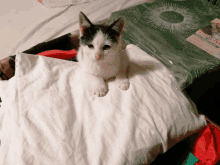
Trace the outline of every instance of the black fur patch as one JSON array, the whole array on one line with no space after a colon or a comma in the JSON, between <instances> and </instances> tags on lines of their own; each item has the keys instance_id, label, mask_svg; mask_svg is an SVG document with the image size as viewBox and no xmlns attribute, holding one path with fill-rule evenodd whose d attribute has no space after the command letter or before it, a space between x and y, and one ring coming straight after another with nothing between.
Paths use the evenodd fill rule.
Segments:
<instances>
[{"instance_id":1,"label":"black fur patch","mask_svg":"<svg viewBox=\"0 0 220 165\"><path fill-rule=\"evenodd\" d=\"M83 35L80 39L80 44L85 45L89 45L93 40L96 34L100 31L107 36L108 39L113 43L117 43L118 41L119 33L113 29L108 26L98 25L92 25L91 27L84 29L83 34Z\"/></svg>"}]
</instances>

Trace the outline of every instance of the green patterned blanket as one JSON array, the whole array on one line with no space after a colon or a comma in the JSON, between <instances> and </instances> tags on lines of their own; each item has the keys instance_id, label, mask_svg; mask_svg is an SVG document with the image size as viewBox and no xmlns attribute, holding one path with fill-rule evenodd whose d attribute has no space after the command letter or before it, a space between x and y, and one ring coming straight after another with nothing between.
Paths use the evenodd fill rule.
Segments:
<instances>
[{"instance_id":1,"label":"green patterned blanket","mask_svg":"<svg viewBox=\"0 0 220 165\"><path fill-rule=\"evenodd\" d=\"M200 29L208 25L213 20L216 18L220 18L220 7L213 5L206 0L195 0L187 1L157 0L153 3L146 3L133 7L112 13L111 20L114 20L121 17L125 20L125 25L122 40L127 44L135 44L152 56L158 59L166 65L173 73L181 87L183 89L192 84L194 79L199 77L203 74L220 64L220 59L210 54L186 40L190 36Z\"/></svg>"}]
</instances>

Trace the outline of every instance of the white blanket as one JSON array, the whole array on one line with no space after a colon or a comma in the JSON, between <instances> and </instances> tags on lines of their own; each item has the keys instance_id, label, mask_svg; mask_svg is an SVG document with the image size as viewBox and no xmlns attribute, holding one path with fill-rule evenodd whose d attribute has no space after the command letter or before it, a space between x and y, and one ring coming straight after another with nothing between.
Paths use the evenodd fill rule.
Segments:
<instances>
[{"instance_id":1,"label":"white blanket","mask_svg":"<svg viewBox=\"0 0 220 165\"><path fill-rule=\"evenodd\" d=\"M64 6L75 5L73 6L85 3L89 3L94 1L96 0L42 0L42 3L47 7L55 8L56 7L62 7Z\"/></svg>"},{"instance_id":2,"label":"white blanket","mask_svg":"<svg viewBox=\"0 0 220 165\"><path fill-rule=\"evenodd\" d=\"M15 52L22 52L42 42L46 42L54 39L61 36L79 29L78 20L78 16L80 11L84 12L88 16L91 21L96 22L104 19L110 17L111 13L119 10L134 6L141 3L147 2L151 2L154 0L95 0L95 1L74 6L67 6L59 8L48 8L43 5L36 0L0 0L0 5L0 60L8 56L17 54Z\"/></svg>"},{"instance_id":3,"label":"white blanket","mask_svg":"<svg viewBox=\"0 0 220 165\"><path fill-rule=\"evenodd\" d=\"M126 50L132 62L129 77L131 83L130 88L126 91L120 90L114 80L109 83L109 91L105 97L97 97L91 94L85 85L83 75L80 70L78 63L46 57L23 54L17 54L16 59L16 71L15 76L8 81L0 81L0 95L2 99L2 106L0 110L1 145L0 152L0 164L9 165L107 165L150 164L159 153L164 153L176 143L186 137L197 131L206 125L205 117L197 114L196 108L191 105L187 99L181 92L174 78L166 68L157 60L153 58L136 46L132 45L128 45Z\"/></svg>"}]
</instances>

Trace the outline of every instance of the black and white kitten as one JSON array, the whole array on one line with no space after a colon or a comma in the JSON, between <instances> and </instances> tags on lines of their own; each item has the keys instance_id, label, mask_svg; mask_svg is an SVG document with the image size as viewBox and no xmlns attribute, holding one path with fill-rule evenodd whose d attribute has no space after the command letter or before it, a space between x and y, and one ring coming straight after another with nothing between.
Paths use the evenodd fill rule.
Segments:
<instances>
[{"instance_id":1,"label":"black and white kitten","mask_svg":"<svg viewBox=\"0 0 220 165\"><path fill-rule=\"evenodd\" d=\"M129 87L129 80L127 77L127 70L129 62L128 56L127 56L125 51L122 50L122 43L121 39L122 31L124 26L124 22L122 19L118 19L109 26L105 25L96 25L91 23L84 13L80 12L79 16L80 34L80 44L77 55L77 59L80 64L82 71L86 74L86 78L93 90L93 92L96 96L101 97L107 95L108 89L106 82L109 78L116 77L116 81L118 82L119 88L126 91Z\"/></svg>"}]
</instances>

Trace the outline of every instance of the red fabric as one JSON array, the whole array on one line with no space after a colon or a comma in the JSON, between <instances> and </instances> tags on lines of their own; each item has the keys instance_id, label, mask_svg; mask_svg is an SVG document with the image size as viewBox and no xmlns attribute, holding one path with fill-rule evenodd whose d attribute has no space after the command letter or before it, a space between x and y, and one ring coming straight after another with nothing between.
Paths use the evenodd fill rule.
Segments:
<instances>
[{"instance_id":1,"label":"red fabric","mask_svg":"<svg viewBox=\"0 0 220 165\"><path fill-rule=\"evenodd\" d=\"M36 55L48 56L46 57L51 57L55 58L68 60L73 58L77 55L77 51L73 49L73 50L68 51L56 50L51 50L42 52Z\"/></svg>"},{"instance_id":2,"label":"red fabric","mask_svg":"<svg viewBox=\"0 0 220 165\"><path fill-rule=\"evenodd\" d=\"M220 159L220 130L215 126L210 123L204 129L200 131L199 135L194 144L193 152L192 153L200 160L194 165L216 165L216 164Z\"/></svg>"}]
</instances>

